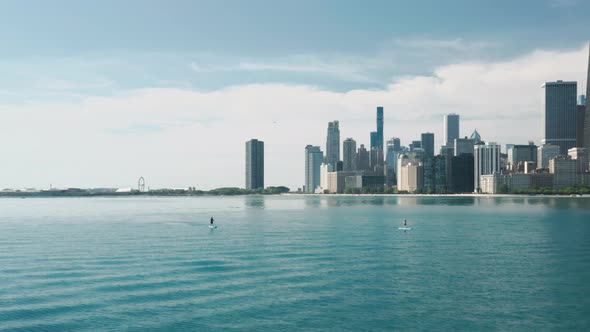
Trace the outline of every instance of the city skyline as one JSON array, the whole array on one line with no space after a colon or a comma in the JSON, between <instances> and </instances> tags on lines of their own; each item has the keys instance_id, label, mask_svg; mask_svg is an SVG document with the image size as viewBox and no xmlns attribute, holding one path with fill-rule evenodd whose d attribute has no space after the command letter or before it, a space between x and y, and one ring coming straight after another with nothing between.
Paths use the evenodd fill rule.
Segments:
<instances>
[{"instance_id":1,"label":"city skyline","mask_svg":"<svg viewBox=\"0 0 590 332\"><path fill-rule=\"evenodd\" d=\"M0 188L97 187L134 187L137 177L143 174L153 188L185 188L189 186L205 189L244 185L243 165L237 165L236 160L245 160L244 142L254 136L265 142L265 184L299 188L303 182L301 147L308 143L324 147L326 122L339 120L341 137L350 137L370 148L369 132L375 130L375 107L385 107L383 138L399 137L405 146L425 132L434 133L436 153L443 137L441 119L444 114L461 114L461 138L477 129L487 141L516 144L541 143L541 83L559 80L578 82L578 95L587 90L588 42L590 31L582 14L590 8L590 3L497 3L482 16L480 7L471 3L432 4L433 10L448 15L415 14L419 6L389 2L375 2L376 6L344 6L332 1L316 7L310 2L269 6L257 0L251 6L235 3L230 14L216 4L202 5L187 3L164 7L164 2L146 1L138 12L136 3L119 4L114 14L105 3L89 5L68 3L67 15L55 4L38 3L36 14L20 3L7 2L0 14L5 51L0 65L3 75L0 79L0 140L11 143L0 145L3 166L0 175ZM228 23L211 33L212 18L226 18ZM310 22L306 29L292 30L295 22L306 16ZM319 17L333 12L335 5L342 9L332 16L330 28ZM541 22L565 20L569 25L555 28ZM288 10L294 15L279 20L281 10ZM313 9L322 15L311 18L304 14ZM501 13L503 27L494 24ZM459 11L470 20L457 20ZM236 165L235 170L227 171L224 165ZM255 27L244 23L252 20L259 22Z\"/></svg>"}]
</instances>

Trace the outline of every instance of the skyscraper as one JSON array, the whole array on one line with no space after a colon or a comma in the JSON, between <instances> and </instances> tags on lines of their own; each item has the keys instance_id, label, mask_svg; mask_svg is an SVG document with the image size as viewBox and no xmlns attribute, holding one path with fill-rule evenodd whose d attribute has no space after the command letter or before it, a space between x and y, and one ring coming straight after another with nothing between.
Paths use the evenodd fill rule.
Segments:
<instances>
[{"instance_id":1,"label":"skyscraper","mask_svg":"<svg viewBox=\"0 0 590 332\"><path fill-rule=\"evenodd\" d=\"M454 140L454 156L459 156L463 154L468 154L473 155L474 148L474 144L475 144L474 140L466 137L464 138L458 138Z\"/></svg>"},{"instance_id":2,"label":"skyscraper","mask_svg":"<svg viewBox=\"0 0 590 332\"><path fill-rule=\"evenodd\" d=\"M305 150L305 193L314 193L317 187L319 187L321 182L321 165L323 161L323 153L319 146L306 145Z\"/></svg>"},{"instance_id":3,"label":"skyscraper","mask_svg":"<svg viewBox=\"0 0 590 332\"><path fill-rule=\"evenodd\" d=\"M510 151L508 151L508 162L513 166L521 162L530 161L536 164L538 160L538 148L533 142L529 142L529 144L525 145L514 145Z\"/></svg>"},{"instance_id":4,"label":"skyscraper","mask_svg":"<svg viewBox=\"0 0 590 332\"><path fill-rule=\"evenodd\" d=\"M355 170L356 148L356 142L355 140L351 138L347 138L343 143L343 170L346 171L351 171Z\"/></svg>"},{"instance_id":5,"label":"skyscraper","mask_svg":"<svg viewBox=\"0 0 590 332\"><path fill-rule=\"evenodd\" d=\"M246 189L255 189L264 188L264 142L256 139L252 139L246 142Z\"/></svg>"},{"instance_id":6,"label":"skyscraper","mask_svg":"<svg viewBox=\"0 0 590 332\"><path fill-rule=\"evenodd\" d=\"M337 162L340 160L340 140L339 121L328 122L327 136L326 151L326 156L325 160L326 164L330 164L334 170Z\"/></svg>"},{"instance_id":7,"label":"skyscraper","mask_svg":"<svg viewBox=\"0 0 590 332\"><path fill-rule=\"evenodd\" d=\"M355 166L355 170L358 171L370 171L370 158L369 153L363 144L361 144L358 150L356 155Z\"/></svg>"},{"instance_id":8,"label":"skyscraper","mask_svg":"<svg viewBox=\"0 0 590 332\"><path fill-rule=\"evenodd\" d=\"M590 151L590 102L588 101L590 98L590 43L589 45L589 52L587 72L587 80L586 89L587 87L585 98L586 96L586 105L584 125L584 132L583 136L584 142L584 147L586 151Z\"/></svg>"},{"instance_id":9,"label":"skyscraper","mask_svg":"<svg viewBox=\"0 0 590 332\"><path fill-rule=\"evenodd\" d=\"M421 147L424 151L424 156L428 158L433 158L434 156L434 134L432 133L422 133L421 136Z\"/></svg>"},{"instance_id":10,"label":"skyscraper","mask_svg":"<svg viewBox=\"0 0 590 332\"><path fill-rule=\"evenodd\" d=\"M545 88L544 109L544 135L543 144L552 144L560 146L560 154L567 155L568 150L576 145L576 117L577 109L576 105L577 91L577 82L564 82L560 80L555 82L547 82L542 86Z\"/></svg>"},{"instance_id":11,"label":"skyscraper","mask_svg":"<svg viewBox=\"0 0 590 332\"><path fill-rule=\"evenodd\" d=\"M460 119L458 114L448 114L444 116L444 144L447 146L454 144L455 139L459 138L459 134L460 128L459 121Z\"/></svg>"},{"instance_id":12,"label":"skyscraper","mask_svg":"<svg viewBox=\"0 0 590 332\"><path fill-rule=\"evenodd\" d=\"M385 157L386 161L385 173L386 177L386 182L388 186L392 186L396 185L397 181L397 162L398 156L401 150L400 138L393 137L387 141L386 149L386 153Z\"/></svg>"},{"instance_id":13,"label":"skyscraper","mask_svg":"<svg viewBox=\"0 0 590 332\"><path fill-rule=\"evenodd\" d=\"M371 137L370 143L371 143L370 147L371 149L375 148L383 150L383 143L384 139L383 132L383 107L379 106L378 108L377 106L377 115L376 120L377 130L373 132L371 132L370 139Z\"/></svg>"},{"instance_id":14,"label":"skyscraper","mask_svg":"<svg viewBox=\"0 0 590 332\"><path fill-rule=\"evenodd\" d=\"M586 104L586 100L584 95L581 95L577 106L576 121L576 147L584 147L584 126L585 122Z\"/></svg>"},{"instance_id":15,"label":"skyscraper","mask_svg":"<svg viewBox=\"0 0 590 332\"><path fill-rule=\"evenodd\" d=\"M556 145L552 145L546 144L538 147L537 150L537 156L538 168L544 168L549 169L549 161L554 158L560 155L560 148Z\"/></svg>"},{"instance_id":16,"label":"skyscraper","mask_svg":"<svg viewBox=\"0 0 590 332\"><path fill-rule=\"evenodd\" d=\"M487 143L483 144L476 144L474 147L474 192L479 193L481 192L480 183L480 178L482 175L493 174L498 174L500 171L500 145L495 143Z\"/></svg>"}]
</instances>

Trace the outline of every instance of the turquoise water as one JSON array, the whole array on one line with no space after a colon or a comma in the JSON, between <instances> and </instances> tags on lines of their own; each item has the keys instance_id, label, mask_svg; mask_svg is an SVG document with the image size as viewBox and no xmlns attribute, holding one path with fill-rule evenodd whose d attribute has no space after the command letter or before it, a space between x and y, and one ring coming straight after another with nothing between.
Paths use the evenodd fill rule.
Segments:
<instances>
[{"instance_id":1,"label":"turquoise water","mask_svg":"<svg viewBox=\"0 0 590 332\"><path fill-rule=\"evenodd\" d=\"M590 330L590 198L316 197L250 197L213 198L98 198L0 199L0 331L95 331L99 330L154 331L251 331L340 330L357 331L396 330ZM413 230L406 232L396 229L405 217ZM220 227L214 231L206 226L212 214Z\"/></svg>"}]
</instances>

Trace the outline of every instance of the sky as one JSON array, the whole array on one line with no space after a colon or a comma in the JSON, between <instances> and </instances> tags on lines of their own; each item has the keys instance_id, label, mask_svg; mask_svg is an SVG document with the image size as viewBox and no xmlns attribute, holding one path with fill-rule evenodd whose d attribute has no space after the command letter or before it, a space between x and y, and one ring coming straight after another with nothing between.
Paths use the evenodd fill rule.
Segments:
<instances>
[{"instance_id":1,"label":"sky","mask_svg":"<svg viewBox=\"0 0 590 332\"><path fill-rule=\"evenodd\" d=\"M167 188L244 186L245 142L253 137L265 141L265 184L300 188L304 182L304 146L317 144L325 151L327 122L339 119L342 140L348 137L369 146L369 132L375 130L376 106L384 106L384 138L399 137L405 146L425 132L434 132L436 147L442 143L443 114L460 113L462 137L477 129L485 141L519 144L542 140L542 82L560 80L578 81L578 95L586 91L590 2L581 0L491 1L307 1L194 1L64 1L1 1L0 5L0 188L134 187L141 175L149 188Z\"/></svg>"}]
</instances>

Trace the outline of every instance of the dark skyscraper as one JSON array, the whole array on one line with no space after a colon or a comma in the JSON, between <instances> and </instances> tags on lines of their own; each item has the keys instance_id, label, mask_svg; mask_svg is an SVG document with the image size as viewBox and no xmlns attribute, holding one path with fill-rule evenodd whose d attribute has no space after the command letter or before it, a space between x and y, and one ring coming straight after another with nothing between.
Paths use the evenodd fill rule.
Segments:
<instances>
[{"instance_id":1,"label":"dark skyscraper","mask_svg":"<svg viewBox=\"0 0 590 332\"><path fill-rule=\"evenodd\" d=\"M369 153L363 144L361 144L356 155L355 170L358 171L369 171L370 169L370 158Z\"/></svg>"},{"instance_id":2,"label":"dark skyscraper","mask_svg":"<svg viewBox=\"0 0 590 332\"><path fill-rule=\"evenodd\" d=\"M459 138L460 126L459 121L460 119L458 114L448 114L444 116L444 134L443 141L444 145L449 146L453 145L455 139Z\"/></svg>"},{"instance_id":3,"label":"dark skyscraper","mask_svg":"<svg viewBox=\"0 0 590 332\"><path fill-rule=\"evenodd\" d=\"M422 133L421 136L421 146L424 151L425 155L424 156L428 158L433 158L434 156L434 134L432 133Z\"/></svg>"},{"instance_id":4,"label":"dark skyscraper","mask_svg":"<svg viewBox=\"0 0 590 332\"><path fill-rule=\"evenodd\" d=\"M590 43L589 45L589 50L588 65L587 72L586 97L586 105L584 125L584 132L583 136L584 142L584 146L586 149L586 151L590 151L590 101L588 101L590 98Z\"/></svg>"},{"instance_id":5,"label":"dark skyscraper","mask_svg":"<svg viewBox=\"0 0 590 332\"><path fill-rule=\"evenodd\" d=\"M584 145L584 136L585 134L584 129L585 117L586 109L585 100L583 100L585 104L581 104L577 105L576 124L576 147L583 147Z\"/></svg>"},{"instance_id":6,"label":"dark skyscraper","mask_svg":"<svg viewBox=\"0 0 590 332\"><path fill-rule=\"evenodd\" d=\"M321 176L320 172L321 168L321 164L323 160L323 153L319 146L306 145L305 150L305 193L315 193L316 188L320 186L320 182Z\"/></svg>"},{"instance_id":7,"label":"dark skyscraper","mask_svg":"<svg viewBox=\"0 0 590 332\"><path fill-rule=\"evenodd\" d=\"M375 132L371 132L371 143L370 147L371 149L376 148L383 150L384 141L383 126L383 107L379 106L378 108L377 106L377 117L376 119L377 129Z\"/></svg>"},{"instance_id":8,"label":"dark skyscraper","mask_svg":"<svg viewBox=\"0 0 590 332\"><path fill-rule=\"evenodd\" d=\"M545 88L544 109L544 144L552 144L560 146L560 154L567 155L568 150L576 145L576 140L577 86L577 82L564 82L559 80L556 82L547 82L542 86Z\"/></svg>"},{"instance_id":9,"label":"dark skyscraper","mask_svg":"<svg viewBox=\"0 0 590 332\"><path fill-rule=\"evenodd\" d=\"M351 138L347 138L343 143L343 170L346 171L351 171L355 170L356 148L356 142L355 140Z\"/></svg>"},{"instance_id":10,"label":"dark skyscraper","mask_svg":"<svg viewBox=\"0 0 590 332\"><path fill-rule=\"evenodd\" d=\"M260 141L256 139L251 140L246 142L246 189L255 189L264 188L264 142Z\"/></svg>"},{"instance_id":11,"label":"dark skyscraper","mask_svg":"<svg viewBox=\"0 0 590 332\"><path fill-rule=\"evenodd\" d=\"M326 156L325 160L326 164L330 164L335 170L336 163L340 160L340 140L339 121L328 122L327 136L326 151Z\"/></svg>"}]
</instances>

